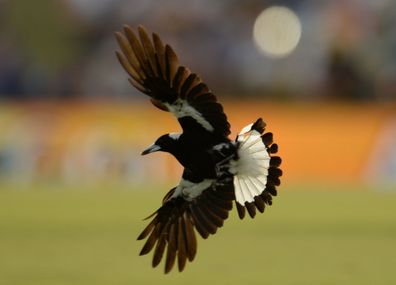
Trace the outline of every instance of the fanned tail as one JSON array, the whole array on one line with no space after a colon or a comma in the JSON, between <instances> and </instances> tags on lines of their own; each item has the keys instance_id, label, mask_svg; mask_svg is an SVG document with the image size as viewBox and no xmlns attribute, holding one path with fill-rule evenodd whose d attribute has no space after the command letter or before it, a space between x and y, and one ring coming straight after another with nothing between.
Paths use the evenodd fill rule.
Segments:
<instances>
[{"instance_id":1,"label":"fanned tail","mask_svg":"<svg viewBox=\"0 0 396 285\"><path fill-rule=\"evenodd\" d=\"M245 215L245 208L253 219L256 214L256 208L260 213L264 212L266 205L272 205L272 197L277 195L276 186L280 186L280 178L282 171L279 167L281 163L281 157L272 155L278 152L278 145L273 142L273 134L269 132L264 133L265 127L265 123L260 117L256 122L243 128L237 137L236 141L238 144L238 157L232 162L236 173L234 177L234 188L236 205L239 217L243 219Z\"/></svg>"}]
</instances>

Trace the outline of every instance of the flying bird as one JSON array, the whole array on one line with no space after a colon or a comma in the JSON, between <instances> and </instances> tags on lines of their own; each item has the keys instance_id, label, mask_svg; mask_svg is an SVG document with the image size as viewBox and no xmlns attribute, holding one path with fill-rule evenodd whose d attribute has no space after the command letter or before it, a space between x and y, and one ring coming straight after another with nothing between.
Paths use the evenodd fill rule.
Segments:
<instances>
[{"instance_id":1,"label":"flying bird","mask_svg":"<svg viewBox=\"0 0 396 285\"><path fill-rule=\"evenodd\" d=\"M204 239L215 233L228 217L230 211L235 203L240 220L244 218L246 211L252 219L257 211L262 213L267 205L272 205L272 196L276 196L282 173L280 168L281 158L277 156L278 146L273 141L273 134L264 130L266 125L261 118L243 128L234 141L230 139L230 125L221 105L215 96L199 76L180 64L174 51L170 45L164 43L155 32L150 37L146 29L139 25L136 35L130 26L124 26L123 32L115 32L121 51L116 51L117 58L129 76L130 83L143 93L149 96L153 105L164 111L170 112L176 117L182 128L182 133L171 133L163 135L141 153L144 155L159 151L167 152L173 155L184 168L179 184L168 192L163 199L162 206L149 217L150 221L137 240L146 240L139 255L144 255L154 250L152 266L156 267L164 257L165 261L165 273L170 272L176 262L180 273L184 269L187 261L193 261L197 250L196 231Z\"/></svg>"}]
</instances>

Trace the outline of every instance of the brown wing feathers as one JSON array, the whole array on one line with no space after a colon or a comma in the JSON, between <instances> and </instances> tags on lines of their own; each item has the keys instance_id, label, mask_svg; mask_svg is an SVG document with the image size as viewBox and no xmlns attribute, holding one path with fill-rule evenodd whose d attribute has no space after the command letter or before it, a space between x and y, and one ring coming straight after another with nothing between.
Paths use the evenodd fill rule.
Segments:
<instances>
[{"instance_id":1,"label":"brown wing feathers","mask_svg":"<svg viewBox=\"0 0 396 285\"><path fill-rule=\"evenodd\" d=\"M278 150L278 145L273 142L273 134L269 132L264 134L265 128L265 124L262 119L258 119L253 125L252 128L262 134L262 140L267 149L267 150L270 155L270 167L268 170L267 185L266 183L265 189L262 193L254 198L254 202L248 203L247 201L244 206L241 205L237 202L235 202L240 219L243 219L245 216L245 209L251 218L254 218L256 214L256 208L259 212L263 213L267 205L272 205L272 197L277 195L276 187L280 185L280 178L282 175L282 170L278 167L280 167L282 161L279 156L274 156Z\"/></svg>"},{"instance_id":2,"label":"brown wing feathers","mask_svg":"<svg viewBox=\"0 0 396 285\"><path fill-rule=\"evenodd\" d=\"M202 81L200 77L185 67L180 65L177 57L171 46L162 44L163 43L157 34L153 33L151 40L146 31L141 25L138 28L139 39L129 26L124 26L124 34L116 31L116 37L122 52L116 51L117 58L130 77L128 81L136 88L142 92L152 97L152 103L157 107L163 110L168 110L163 103L174 103L178 98L186 101L205 117L214 128L223 135L228 136L230 132L228 123L222 107L217 101L216 97L212 94L206 84Z\"/></svg>"},{"instance_id":3,"label":"brown wing feathers","mask_svg":"<svg viewBox=\"0 0 396 285\"><path fill-rule=\"evenodd\" d=\"M224 220L228 218L228 213L232 208L232 202L234 198L232 187L226 186L221 186L214 190L206 190L198 197L194 200L189 202L180 197L168 199L159 210L156 211L152 220L138 237L138 240L147 239L139 255L145 255L154 249L154 253L152 262L152 266L156 267L163 258L166 250L165 267L165 274L172 270L177 258L179 272L183 270L187 261L192 261L196 255L197 247L197 241L194 228L198 231L202 238L206 239L210 234L214 234L223 224ZM215 193L221 197L220 199L213 195Z\"/></svg>"},{"instance_id":4,"label":"brown wing feathers","mask_svg":"<svg viewBox=\"0 0 396 285\"><path fill-rule=\"evenodd\" d=\"M168 94L172 86L173 79L179 66L178 60L176 55L172 48L168 45L164 45L158 35L153 33L152 42L143 26L138 27L139 39L130 26L124 26L124 33L116 32L116 38L120 47L122 52L116 51L116 55L126 72L131 76L130 81L135 87L144 93L158 99L162 99L166 102L173 102L177 97L169 98L159 98L160 95L157 89Z\"/></svg>"}]
</instances>

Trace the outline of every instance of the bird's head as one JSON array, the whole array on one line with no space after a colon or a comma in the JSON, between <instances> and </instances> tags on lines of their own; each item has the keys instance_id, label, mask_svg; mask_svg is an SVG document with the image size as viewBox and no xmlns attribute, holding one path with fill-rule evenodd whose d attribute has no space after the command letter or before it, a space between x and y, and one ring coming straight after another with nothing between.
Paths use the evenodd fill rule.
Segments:
<instances>
[{"instance_id":1,"label":"bird's head","mask_svg":"<svg viewBox=\"0 0 396 285\"><path fill-rule=\"evenodd\" d=\"M144 155L154 152L158 151L162 151L172 153L176 150L177 146L177 142L181 134L179 133L169 133L171 134L166 134L158 138L155 142L144 150L141 154Z\"/></svg>"}]
</instances>

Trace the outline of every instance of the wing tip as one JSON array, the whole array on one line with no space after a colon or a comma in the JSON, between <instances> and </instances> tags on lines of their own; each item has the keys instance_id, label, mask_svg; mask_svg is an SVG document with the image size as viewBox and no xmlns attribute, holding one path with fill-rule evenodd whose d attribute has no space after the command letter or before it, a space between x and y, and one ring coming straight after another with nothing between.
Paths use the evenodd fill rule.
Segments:
<instances>
[{"instance_id":1,"label":"wing tip","mask_svg":"<svg viewBox=\"0 0 396 285\"><path fill-rule=\"evenodd\" d=\"M123 25L123 29L126 33L128 31L133 33L133 30L131 26L127 24L125 24Z\"/></svg>"},{"instance_id":2,"label":"wing tip","mask_svg":"<svg viewBox=\"0 0 396 285\"><path fill-rule=\"evenodd\" d=\"M143 25L139 24L137 28L139 35L143 36L148 38L148 33L146 29Z\"/></svg>"},{"instance_id":3,"label":"wing tip","mask_svg":"<svg viewBox=\"0 0 396 285\"><path fill-rule=\"evenodd\" d=\"M119 44L121 41L122 37L124 37L122 33L123 32L117 31L116 32L115 30L114 35L116 38L116 39L118 42Z\"/></svg>"}]
</instances>

